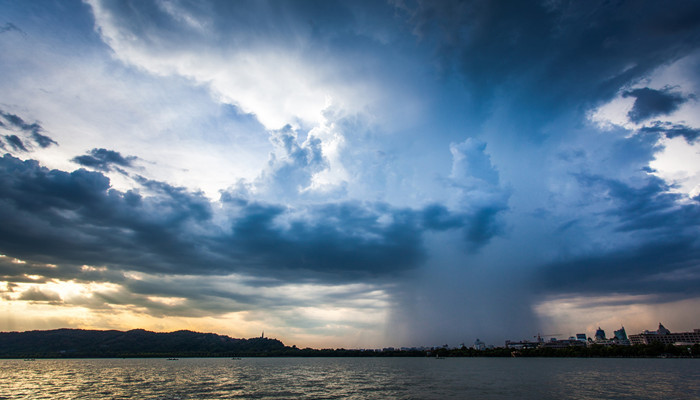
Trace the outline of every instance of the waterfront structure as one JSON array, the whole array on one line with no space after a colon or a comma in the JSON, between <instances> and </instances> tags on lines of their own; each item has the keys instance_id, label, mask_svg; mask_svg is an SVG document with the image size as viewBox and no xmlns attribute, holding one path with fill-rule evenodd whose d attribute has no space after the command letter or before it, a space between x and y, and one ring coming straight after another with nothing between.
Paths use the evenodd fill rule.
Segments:
<instances>
[{"instance_id":1,"label":"waterfront structure","mask_svg":"<svg viewBox=\"0 0 700 400\"><path fill-rule=\"evenodd\" d=\"M605 341L606 339L606 335L604 330L599 326L594 336L594 341L599 342Z\"/></svg>"},{"instance_id":2,"label":"waterfront structure","mask_svg":"<svg viewBox=\"0 0 700 400\"><path fill-rule=\"evenodd\" d=\"M700 344L700 329L696 329L692 332L686 332L672 333L659 322L659 328L655 331L650 331L646 330L639 334L635 335L630 335L629 338L631 344L647 344L656 343L682 345L695 344Z\"/></svg>"},{"instance_id":3,"label":"waterfront structure","mask_svg":"<svg viewBox=\"0 0 700 400\"><path fill-rule=\"evenodd\" d=\"M628 340L628 338L623 325L621 328L622 329L616 330L614 332L614 338L620 341L624 341Z\"/></svg>"},{"instance_id":4,"label":"waterfront structure","mask_svg":"<svg viewBox=\"0 0 700 400\"><path fill-rule=\"evenodd\" d=\"M600 344L608 345L612 344L617 345L627 346L632 345L630 341L623 326L618 330L614 330L614 336L609 340L599 343Z\"/></svg>"},{"instance_id":5,"label":"waterfront structure","mask_svg":"<svg viewBox=\"0 0 700 400\"><path fill-rule=\"evenodd\" d=\"M542 343L540 347L545 348L557 348L580 347L585 347L586 343L579 340L570 338L570 339L559 340L553 339L548 342Z\"/></svg>"},{"instance_id":6,"label":"waterfront structure","mask_svg":"<svg viewBox=\"0 0 700 400\"><path fill-rule=\"evenodd\" d=\"M520 341L514 341L506 340L505 345L506 348L511 349L533 349L538 347L541 343L540 342L526 341L528 340Z\"/></svg>"}]
</instances>

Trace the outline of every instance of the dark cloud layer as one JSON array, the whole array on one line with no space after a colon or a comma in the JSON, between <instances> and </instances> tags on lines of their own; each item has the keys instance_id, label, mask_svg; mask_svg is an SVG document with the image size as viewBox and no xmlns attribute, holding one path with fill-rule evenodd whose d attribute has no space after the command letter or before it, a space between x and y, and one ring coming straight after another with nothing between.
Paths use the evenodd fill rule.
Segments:
<instances>
[{"instance_id":1,"label":"dark cloud layer","mask_svg":"<svg viewBox=\"0 0 700 400\"><path fill-rule=\"evenodd\" d=\"M631 121L637 123L662 115L667 115L675 111L684 103L689 99L680 94L673 91L669 88L658 90L647 88L641 88L624 92L622 97L634 97L635 101L632 109L629 111L628 116Z\"/></svg>"},{"instance_id":2,"label":"dark cloud layer","mask_svg":"<svg viewBox=\"0 0 700 400\"><path fill-rule=\"evenodd\" d=\"M479 210L472 214L452 215L444 208L432 206L424 210L396 209L385 204L349 202L311 206L298 210L300 214L277 205L252 202L228 196L222 198L232 215L226 215L227 225L215 224L211 203L200 193L195 193L160 182L136 178L152 194L144 197L137 191L120 192L109 188L109 179L100 173L81 169L70 173L41 167L35 160L22 161L7 154L0 161L0 184L4 189L0 198L1 207L0 248L4 254L24 260L70 266L90 265L154 273L207 275L239 272L257 276L271 276L292 280L353 281L366 278L381 278L417 267L424 259L421 234L426 229L467 229L466 238L480 244L495 234L488 221L497 213L489 210ZM69 267L67 278L75 271Z\"/></svg>"},{"instance_id":3,"label":"dark cloud layer","mask_svg":"<svg viewBox=\"0 0 700 400\"><path fill-rule=\"evenodd\" d=\"M24 137L24 141L16 135L6 135L5 138L8 144L16 150L20 150L26 152L30 150L27 146L25 142L29 142L34 143L40 147L45 148L51 145L57 145L57 142L42 133L43 129L38 122L28 123L18 116L14 114L5 112L0 109L0 127L7 128L16 131ZM2 147L2 142L0 142L0 147Z\"/></svg>"},{"instance_id":4,"label":"dark cloud layer","mask_svg":"<svg viewBox=\"0 0 700 400\"><path fill-rule=\"evenodd\" d=\"M10 146L15 150L19 150L24 152L28 151L21 139L18 136L14 135L7 135L6 134L5 139Z\"/></svg>"},{"instance_id":5,"label":"dark cloud layer","mask_svg":"<svg viewBox=\"0 0 700 400\"><path fill-rule=\"evenodd\" d=\"M695 297L700 295L700 201L680 202L682 195L669 192L670 187L659 178L650 176L644 186L634 187L617 180L597 176L581 175L577 178L583 186L599 194L611 206L606 212L610 226L621 236L618 246L601 248L596 252L589 252L583 256L554 262L542 268L541 281L547 291L593 294L616 293L645 294L653 293L665 296ZM625 244L624 236L633 238L633 243Z\"/></svg>"},{"instance_id":6,"label":"dark cloud layer","mask_svg":"<svg viewBox=\"0 0 700 400\"><path fill-rule=\"evenodd\" d=\"M122 167L132 167L134 161L138 158L134 156L123 156L118 152L101 148L96 148L89 151L87 155L78 156L73 158L72 161L77 163L82 166L102 171L111 171L115 166Z\"/></svg>"},{"instance_id":7,"label":"dark cloud layer","mask_svg":"<svg viewBox=\"0 0 700 400\"><path fill-rule=\"evenodd\" d=\"M83 168L72 172L46 169L29 152L55 144L38 123L0 110L0 146L8 153L0 161L0 255L0 278L8 282L0 297L55 304L63 301L57 293L30 285L60 280L119 283L114 293L97 290L85 306L101 311L111 304L134 305L153 315L212 315L229 311L322 304L335 294L314 294L301 301L287 294L255 296L285 283L316 282L359 287L356 299L366 300L368 287L379 287L394 309L401 309L414 326L406 332L429 331L431 340L450 334L455 338L500 326L504 332L537 328L536 304L544 298L568 295L643 294L658 300L700 298L700 198L673 193L674 186L654 176L649 165L668 138L683 137L690 145L699 142L700 130L688 125L656 120L695 104L688 87L638 88L643 82L652 87L656 70L684 85L692 80L676 61L697 52L700 35L700 2L681 0L670 5L654 1L395 1L213 2L77 2L64 6L61 14L47 3L17 7L17 14L61 15L45 32L81 42L102 67L121 61L117 82L136 74L159 85L173 73L184 77L182 84L209 85L209 78L198 79L199 65L223 62L239 54L290 53L293 62L274 64L282 77L295 78L296 70L315 72L310 84L347 85L368 96L367 110L389 120L392 106L416 117L415 123L342 122L342 110L323 112L329 133L292 119L289 126L268 133L273 147L268 164L254 181L242 182L214 203L201 193L134 174L139 159L91 143L89 152L71 159ZM621 93L635 102L627 118L643 126L634 135L620 128L600 134L586 116ZM338 161L354 181L316 190L317 177ZM370 152L402 159L388 172L385 163L363 164L356 155ZM112 190L107 172L120 171L138 190ZM391 199L401 204L428 204L412 208L345 198ZM134 109L130 97L110 97L109 90L90 93L124 101L116 110ZM338 135L337 154L323 154L329 134ZM440 153L451 142L452 171L444 177L449 160ZM183 303L160 304L150 296L181 298ZM7 23L0 31L8 42L18 29ZM243 102L245 95L233 90L218 97ZM387 93L391 106L372 100L374 91ZM280 102L293 102L304 93L283 93ZM21 24L33 36L42 33L27 21ZM207 131L192 122L193 137ZM415 158L398 154L413 146ZM533 210L542 211L536 221L526 216ZM93 76L82 87L101 83ZM154 104L148 110L171 112ZM155 130L169 129L155 120Z\"/></svg>"},{"instance_id":8,"label":"dark cloud layer","mask_svg":"<svg viewBox=\"0 0 700 400\"><path fill-rule=\"evenodd\" d=\"M486 0L433 2L420 0L399 2L399 9L407 19L420 39L434 46L446 69L457 71L478 100L473 106L487 105L494 94L504 90L522 107L546 108L551 111L579 107L583 112L586 107L612 98L620 88L660 66L683 57L695 48L700 32L700 3L691 0L674 2L672 6L654 1L628 2L595 1L581 2L536 2L520 1L494 2ZM545 117L549 115L527 113L528 118ZM649 103L642 100L639 107Z\"/></svg>"},{"instance_id":9,"label":"dark cloud layer","mask_svg":"<svg viewBox=\"0 0 700 400\"><path fill-rule=\"evenodd\" d=\"M668 138L683 137L687 143L692 144L696 142L700 136L700 129L692 128L682 124L674 124L667 122L655 121L652 125L643 127L639 131L644 134L664 135Z\"/></svg>"}]
</instances>

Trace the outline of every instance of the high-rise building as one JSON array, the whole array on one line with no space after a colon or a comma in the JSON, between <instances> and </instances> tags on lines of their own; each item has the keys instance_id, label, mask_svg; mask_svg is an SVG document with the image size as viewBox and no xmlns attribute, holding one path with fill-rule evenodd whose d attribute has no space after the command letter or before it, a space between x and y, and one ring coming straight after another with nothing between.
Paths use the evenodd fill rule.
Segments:
<instances>
[{"instance_id":1,"label":"high-rise building","mask_svg":"<svg viewBox=\"0 0 700 400\"><path fill-rule=\"evenodd\" d=\"M630 335L629 339L632 344L650 344L656 342L666 344L700 344L700 329L696 329L692 332L686 332L672 333L660 323L658 331L645 331L642 333L635 335Z\"/></svg>"},{"instance_id":2,"label":"high-rise building","mask_svg":"<svg viewBox=\"0 0 700 400\"><path fill-rule=\"evenodd\" d=\"M625 341L629 339L628 338L623 325L620 330L615 330L614 333L615 338L621 341Z\"/></svg>"},{"instance_id":3,"label":"high-rise building","mask_svg":"<svg viewBox=\"0 0 700 400\"><path fill-rule=\"evenodd\" d=\"M598 328L596 331L594 338L595 341L602 341L606 340L606 335L604 330L599 327Z\"/></svg>"}]
</instances>

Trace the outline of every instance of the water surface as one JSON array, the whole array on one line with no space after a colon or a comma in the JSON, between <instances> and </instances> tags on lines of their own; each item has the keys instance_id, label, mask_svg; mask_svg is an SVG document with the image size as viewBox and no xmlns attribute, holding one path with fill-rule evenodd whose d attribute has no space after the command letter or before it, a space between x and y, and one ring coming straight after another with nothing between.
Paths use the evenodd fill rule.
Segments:
<instances>
[{"instance_id":1,"label":"water surface","mask_svg":"<svg viewBox=\"0 0 700 400\"><path fill-rule=\"evenodd\" d=\"M542 358L451 358L440 360L428 358L244 358L239 360L209 358L172 360L160 359L140 359L0 360L0 399L308 399L700 399L700 359L564 359Z\"/></svg>"}]
</instances>

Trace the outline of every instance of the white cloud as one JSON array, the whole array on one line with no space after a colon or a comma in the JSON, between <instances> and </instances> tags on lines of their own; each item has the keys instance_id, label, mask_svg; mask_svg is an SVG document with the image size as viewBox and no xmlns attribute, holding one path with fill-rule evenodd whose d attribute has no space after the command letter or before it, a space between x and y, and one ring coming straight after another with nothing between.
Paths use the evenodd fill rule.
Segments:
<instances>
[{"instance_id":1,"label":"white cloud","mask_svg":"<svg viewBox=\"0 0 700 400\"><path fill-rule=\"evenodd\" d=\"M346 69L321 51L314 51L313 46L303 34L293 38L282 37L267 45L262 45L233 40L213 47L210 42L199 41L196 34L189 35L186 30L174 32L152 28L149 40L131 31L116 12L98 0L92 0L88 2L92 6L99 32L114 51L117 57L127 63L161 76L176 75L184 76L208 87L219 101L236 105L247 113L255 114L260 122L268 129L277 130L290 123L296 127L300 124L318 125L321 121L325 106L328 95L340 102L344 108L355 112L363 110L376 96L371 86L365 80L347 79ZM188 26L195 26L198 31L204 30L206 25L181 8L176 9L173 2L160 2L161 8L171 18L177 21L185 21ZM219 35L235 36L237 32L217 32L207 31L203 33L215 37Z\"/></svg>"},{"instance_id":2,"label":"white cloud","mask_svg":"<svg viewBox=\"0 0 700 400\"><path fill-rule=\"evenodd\" d=\"M681 137L676 137L671 139L661 139L664 145L664 149L655 154L655 159L649 164L651 168L655 170L654 174L660 177L666 181L677 185L671 190L687 194L691 197L700 195L700 141L690 145Z\"/></svg>"},{"instance_id":3,"label":"white cloud","mask_svg":"<svg viewBox=\"0 0 700 400\"><path fill-rule=\"evenodd\" d=\"M615 99L591 111L588 116L589 121L605 131L620 128L628 130L630 135L639 134L639 130L645 127L651 127L659 120L669 124L685 126L694 129L700 128L700 102L696 99L700 92L700 87L695 81L694 76L697 72L695 67L700 63L700 53L695 53L673 63L659 68L645 79L628 88L623 88ZM649 164L655 175L660 177L673 186L672 191L686 194L692 197L700 193L700 142L688 143L683 137L667 138L662 135L659 139L660 150ZM686 100L672 113L655 117L648 121L632 122L628 114L634 105L635 98L623 94L630 90L645 87L658 90L671 90L682 95Z\"/></svg>"}]
</instances>

